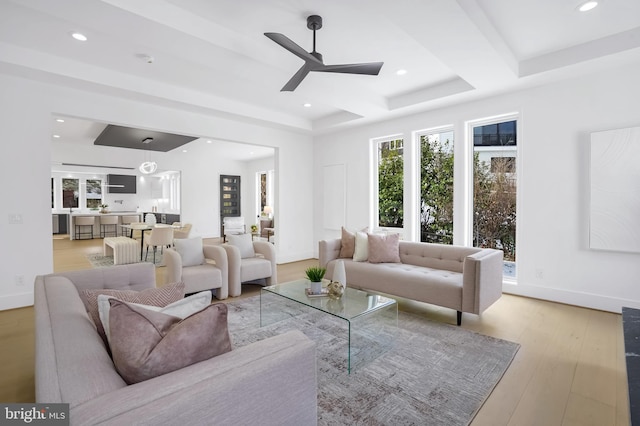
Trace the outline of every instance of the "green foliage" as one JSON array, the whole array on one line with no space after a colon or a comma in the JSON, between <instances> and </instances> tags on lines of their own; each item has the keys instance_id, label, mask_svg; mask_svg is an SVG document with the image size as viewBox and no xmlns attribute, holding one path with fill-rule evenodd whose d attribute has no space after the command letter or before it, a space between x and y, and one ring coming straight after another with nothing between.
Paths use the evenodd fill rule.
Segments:
<instances>
[{"instance_id":1,"label":"green foliage","mask_svg":"<svg viewBox=\"0 0 640 426\"><path fill-rule=\"evenodd\" d=\"M403 162L402 149L396 150L383 148L379 151L381 156L378 167L379 205L379 225L383 227L403 227Z\"/></svg>"},{"instance_id":2,"label":"green foliage","mask_svg":"<svg viewBox=\"0 0 640 426\"><path fill-rule=\"evenodd\" d=\"M454 158L450 141L439 142L426 136L421 136L421 180L420 184L421 204L421 241L448 244L453 244L453 200Z\"/></svg>"},{"instance_id":3,"label":"green foliage","mask_svg":"<svg viewBox=\"0 0 640 426\"><path fill-rule=\"evenodd\" d=\"M308 279L312 282L320 282L323 278L326 272L326 268L318 267L310 267L305 270L305 273Z\"/></svg>"}]
</instances>

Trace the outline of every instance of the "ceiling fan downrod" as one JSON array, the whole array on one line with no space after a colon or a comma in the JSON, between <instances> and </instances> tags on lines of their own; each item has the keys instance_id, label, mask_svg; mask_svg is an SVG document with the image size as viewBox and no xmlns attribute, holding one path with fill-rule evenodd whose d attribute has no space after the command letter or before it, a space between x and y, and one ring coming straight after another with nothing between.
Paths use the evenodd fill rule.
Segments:
<instances>
[{"instance_id":1,"label":"ceiling fan downrod","mask_svg":"<svg viewBox=\"0 0 640 426\"><path fill-rule=\"evenodd\" d=\"M307 28L313 31L313 49L310 53L315 57L322 62L323 60L322 55L316 51L316 31L322 28L322 17L318 15L312 15L307 17Z\"/></svg>"}]
</instances>

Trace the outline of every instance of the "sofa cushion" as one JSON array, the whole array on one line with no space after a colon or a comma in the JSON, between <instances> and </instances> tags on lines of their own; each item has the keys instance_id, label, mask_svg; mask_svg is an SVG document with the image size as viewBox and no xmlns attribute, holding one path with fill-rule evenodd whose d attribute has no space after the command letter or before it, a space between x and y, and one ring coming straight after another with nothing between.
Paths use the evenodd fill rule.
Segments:
<instances>
[{"instance_id":1,"label":"sofa cushion","mask_svg":"<svg viewBox=\"0 0 640 426\"><path fill-rule=\"evenodd\" d=\"M231 343L227 328L227 306L222 303L213 304L183 319L130 304L112 298L109 301L111 305L110 320L111 347L114 363L117 370L125 381L129 384L137 383L161 375L165 374L230 351Z\"/></svg>"},{"instance_id":2,"label":"sofa cushion","mask_svg":"<svg viewBox=\"0 0 640 426\"><path fill-rule=\"evenodd\" d=\"M169 304L164 307L160 307L142 304L132 303L132 305L139 306L146 309L178 317L182 319L199 311L211 304L212 294L210 291L203 291ZM111 306L109 300L114 296L104 295L99 295L97 297L100 321L104 329L107 340L110 344L110 336L109 315Z\"/></svg>"},{"instance_id":3,"label":"sofa cushion","mask_svg":"<svg viewBox=\"0 0 640 426\"><path fill-rule=\"evenodd\" d=\"M255 252L251 238L252 238L250 234L239 234L235 235L226 235L230 245L237 247L240 251L240 255L242 259L248 258L255 257Z\"/></svg>"},{"instance_id":4,"label":"sofa cushion","mask_svg":"<svg viewBox=\"0 0 640 426\"><path fill-rule=\"evenodd\" d=\"M354 254L355 246L355 240L356 234L349 231L343 227L341 227L341 243L339 255L340 258L353 258ZM368 232L368 227L366 227L361 230L361 232Z\"/></svg>"},{"instance_id":5,"label":"sofa cushion","mask_svg":"<svg viewBox=\"0 0 640 426\"><path fill-rule=\"evenodd\" d=\"M378 235L372 234L368 234L368 261L371 263L400 263L399 248L399 234Z\"/></svg>"},{"instance_id":6,"label":"sofa cushion","mask_svg":"<svg viewBox=\"0 0 640 426\"><path fill-rule=\"evenodd\" d=\"M185 267L200 265L206 261L203 252L203 243L201 237L193 237L195 238L175 239L174 242L175 250L179 253L182 261L182 266Z\"/></svg>"},{"instance_id":7,"label":"sofa cushion","mask_svg":"<svg viewBox=\"0 0 640 426\"><path fill-rule=\"evenodd\" d=\"M104 329L100 320L97 297L102 294L112 296L122 301L162 307L179 300L184 297L185 287L183 281L178 283L170 284L161 288L154 288L141 291L106 289L97 289L93 290L89 289L82 290L80 293L81 298L89 315L92 319L96 327L98 332L106 344L108 344Z\"/></svg>"},{"instance_id":8,"label":"sofa cushion","mask_svg":"<svg viewBox=\"0 0 640 426\"><path fill-rule=\"evenodd\" d=\"M368 237L367 233L363 232L356 232L355 239L355 246L353 258L353 261L360 262L366 262L368 259Z\"/></svg>"}]
</instances>

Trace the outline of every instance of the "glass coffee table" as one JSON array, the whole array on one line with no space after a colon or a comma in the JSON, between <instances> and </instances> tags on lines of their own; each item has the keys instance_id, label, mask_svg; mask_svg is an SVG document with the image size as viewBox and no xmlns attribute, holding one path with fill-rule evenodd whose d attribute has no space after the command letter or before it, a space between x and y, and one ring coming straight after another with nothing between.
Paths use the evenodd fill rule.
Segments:
<instances>
[{"instance_id":1,"label":"glass coffee table","mask_svg":"<svg viewBox=\"0 0 640 426\"><path fill-rule=\"evenodd\" d=\"M397 328L398 314L397 303L394 299L370 292L347 287L340 299L333 299L327 296L307 296L306 290L309 286L309 280L303 279L262 288L260 296L260 327L313 310L326 314L343 321L347 332L347 369L349 373L355 365L372 358L375 352L386 351L392 344L393 337ZM361 355L361 359L356 362L357 355Z\"/></svg>"}]
</instances>

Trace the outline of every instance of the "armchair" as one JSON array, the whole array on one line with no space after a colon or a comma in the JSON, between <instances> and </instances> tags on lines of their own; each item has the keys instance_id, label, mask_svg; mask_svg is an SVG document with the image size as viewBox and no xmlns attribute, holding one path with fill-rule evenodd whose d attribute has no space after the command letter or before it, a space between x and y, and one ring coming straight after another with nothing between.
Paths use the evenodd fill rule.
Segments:
<instances>
[{"instance_id":1,"label":"armchair","mask_svg":"<svg viewBox=\"0 0 640 426\"><path fill-rule=\"evenodd\" d=\"M272 285L277 284L277 273L275 249L273 245L264 241L250 241L250 235L248 240L252 247L250 251L254 252L253 256L247 255L245 250L241 250L238 246L228 243L222 245L227 254L229 269L229 296L240 296L242 283L261 279L265 279L265 285Z\"/></svg>"},{"instance_id":2,"label":"armchair","mask_svg":"<svg viewBox=\"0 0 640 426\"><path fill-rule=\"evenodd\" d=\"M229 295L228 286L228 263L226 251L219 246L201 245L201 238L195 239L183 239L175 240L176 249L165 249L166 279L167 283L183 281L185 285L185 293L187 294L216 288L216 298L220 300L226 299ZM200 245L200 256L194 255L194 244L189 240L197 240ZM191 253L185 253L183 242L190 246ZM201 259L203 261L193 261L194 257Z\"/></svg>"}]
</instances>

